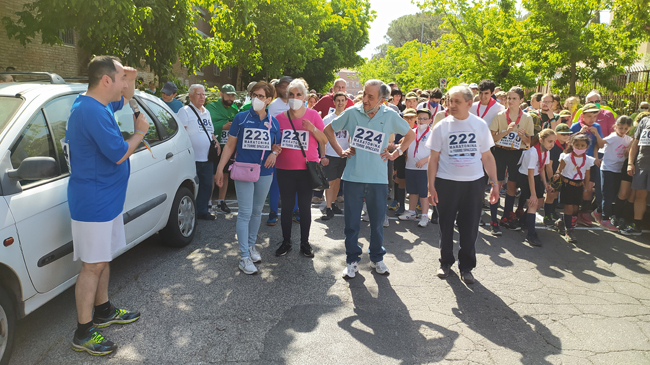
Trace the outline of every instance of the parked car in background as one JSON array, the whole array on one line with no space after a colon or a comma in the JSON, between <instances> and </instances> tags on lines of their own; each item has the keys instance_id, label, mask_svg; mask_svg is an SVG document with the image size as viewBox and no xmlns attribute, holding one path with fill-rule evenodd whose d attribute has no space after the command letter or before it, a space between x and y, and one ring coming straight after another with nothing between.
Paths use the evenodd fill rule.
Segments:
<instances>
[{"instance_id":1,"label":"parked car in background","mask_svg":"<svg viewBox=\"0 0 650 365\"><path fill-rule=\"evenodd\" d=\"M77 95L87 90L87 83L68 83L56 74L39 73L46 80L0 83L0 206L0 283L0 365L6 364L9 360L17 319L24 317L74 284L81 267L81 261L73 261L73 250L70 214L67 201L69 171L64 152L59 142L64 136L71 107ZM164 243L175 248L188 245L194 237L196 225L195 199L198 187L192 146L184 128L179 128L175 115L161 100L145 93L136 91L134 98L151 126L145 138L150 144L153 155L142 145L130 158L131 172L123 214L127 246L114 256L118 256L159 231ZM125 140L134 133L133 112L128 105L114 114ZM24 80L35 74L21 74L18 80Z\"/></svg>"}]
</instances>

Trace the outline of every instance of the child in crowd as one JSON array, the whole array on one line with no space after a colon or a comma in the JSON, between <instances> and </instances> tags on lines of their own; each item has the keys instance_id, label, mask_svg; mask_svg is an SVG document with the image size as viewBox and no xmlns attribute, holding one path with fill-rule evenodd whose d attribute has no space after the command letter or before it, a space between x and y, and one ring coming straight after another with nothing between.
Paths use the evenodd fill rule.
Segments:
<instances>
[{"instance_id":1,"label":"child in crowd","mask_svg":"<svg viewBox=\"0 0 650 365\"><path fill-rule=\"evenodd\" d=\"M551 190L546 178L547 174L552 175L550 155L549 151L553 148L556 140L556 133L551 129L544 129L539 134L538 143L533 145L531 148L522 153L519 170L519 185L521 189L520 199L526 200L528 208L526 218L527 235L525 241L533 246L542 246L542 243L537 234L535 226L536 217L536 213L540 206L545 192Z\"/></svg>"},{"instance_id":2,"label":"child in crowd","mask_svg":"<svg viewBox=\"0 0 650 365\"><path fill-rule=\"evenodd\" d=\"M624 115L618 118L614 127L615 131L603 139L605 145L601 168L602 213L602 217L601 226L612 231L618 231L618 229L610 220L612 213L612 206L614 198L619 191L622 177L622 168L628 154L629 148L633 138L626 134L632 126L632 119Z\"/></svg>"},{"instance_id":3,"label":"child in crowd","mask_svg":"<svg viewBox=\"0 0 650 365\"><path fill-rule=\"evenodd\" d=\"M394 199L392 203L388 205L388 210L394 210L397 215L403 214L405 211L405 199L406 191L405 172L406 158L404 153L393 161L395 187L394 188ZM403 115L403 119L409 123L410 128L415 128L416 124L417 112L413 109L405 109ZM395 133L394 137L391 136L392 141L390 141L389 149L394 148L394 145L399 144L403 136Z\"/></svg>"},{"instance_id":4,"label":"child in crowd","mask_svg":"<svg viewBox=\"0 0 650 365\"><path fill-rule=\"evenodd\" d=\"M579 207L582 202L583 191L587 188L586 182L590 182L590 168L594 165L595 161L594 157L589 156L585 153L589 147L590 138L583 133L573 134L570 140L566 152L560 155L560 163L553 177L553 180L561 179L562 183L560 190L560 203L564 205L564 212L563 221L558 224L558 230L561 234L565 235L565 239L570 243L577 243L573 226L573 216L577 214Z\"/></svg>"},{"instance_id":5,"label":"child in crowd","mask_svg":"<svg viewBox=\"0 0 650 365\"><path fill-rule=\"evenodd\" d=\"M398 217L401 220L417 220L416 208L419 198L422 213L418 225L420 227L425 227L429 224L428 212L429 208L428 193L428 182L427 173L429 156L432 151L425 146L427 140L430 135L431 112L426 107L417 111L417 124L414 130L416 137L414 142L405 153L406 157L405 175L406 179L406 190L409 194L409 210Z\"/></svg>"},{"instance_id":6,"label":"child in crowd","mask_svg":"<svg viewBox=\"0 0 650 365\"><path fill-rule=\"evenodd\" d=\"M558 213L556 213L557 200L561 184L561 180L551 181L552 173L547 176L553 189L553 190L547 193L544 205L544 224L550 228L555 228L556 221L561 219ZM560 163L559 160L560 155L564 152L567 147L567 144L572 133L568 125L560 122L555 128L556 140L550 152L549 150L552 168L551 171L556 171Z\"/></svg>"},{"instance_id":7,"label":"child in crowd","mask_svg":"<svg viewBox=\"0 0 650 365\"><path fill-rule=\"evenodd\" d=\"M518 108L524 97L524 91L518 87L512 87L507 94L507 109L498 113L493 119L489 127L495 144L493 152L497 168L497 178L500 186L505 179L507 170L508 174L507 192L505 199L505 203L501 225L507 228L515 230L520 229L519 225L514 223L515 215L513 211L517 186L518 164L523 152L527 149L531 142L531 137L534 133L534 122L530 116ZM490 205L491 215L491 235L501 236L497 214L499 202Z\"/></svg>"}]
</instances>

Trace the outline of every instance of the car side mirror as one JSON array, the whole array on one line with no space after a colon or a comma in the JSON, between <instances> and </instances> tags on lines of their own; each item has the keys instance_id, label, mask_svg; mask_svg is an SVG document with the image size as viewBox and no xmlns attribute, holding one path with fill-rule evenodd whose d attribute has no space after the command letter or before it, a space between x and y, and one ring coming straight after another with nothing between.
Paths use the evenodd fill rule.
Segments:
<instances>
[{"instance_id":1,"label":"car side mirror","mask_svg":"<svg viewBox=\"0 0 650 365\"><path fill-rule=\"evenodd\" d=\"M19 169L9 170L7 172L8 177L18 180L36 180L52 178L59 175L59 166L53 157L30 157L23 160L18 168Z\"/></svg>"}]
</instances>

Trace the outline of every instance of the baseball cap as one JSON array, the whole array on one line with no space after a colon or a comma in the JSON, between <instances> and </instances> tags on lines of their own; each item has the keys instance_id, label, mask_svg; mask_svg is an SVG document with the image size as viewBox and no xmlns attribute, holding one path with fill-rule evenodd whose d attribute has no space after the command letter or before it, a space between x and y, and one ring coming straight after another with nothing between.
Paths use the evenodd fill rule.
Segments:
<instances>
[{"instance_id":1,"label":"baseball cap","mask_svg":"<svg viewBox=\"0 0 650 365\"><path fill-rule=\"evenodd\" d=\"M161 92L167 94L167 95L171 95L177 92L178 89L174 82L169 81L165 83L165 84L161 90Z\"/></svg>"},{"instance_id":2,"label":"baseball cap","mask_svg":"<svg viewBox=\"0 0 650 365\"><path fill-rule=\"evenodd\" d=\"M247 87L247 91L250 93L251 92L253 87L257 84L257 81L252 81L252 83L251 81Z\"/></svg>"},{"instance_id":3,"label":"baseball cap","mask_svg":"<svg viewBox=\"0 0 650 365\"><path fill-rule=\"evenodd\" d=\"M414 98L417 99L418 97L416 93L414 92L408 92L405 97L405 99L410 99Z\"/></svg>"},{"instance_id":4,"label":"baseball cap","mask_svg":"<svg viewBox=\"0 0 650 365\"><path fill-rule=\"evenodd\" d=\"M559 134L572 134L572 133L569 126L568 125L564 123L561 123L557 125L555 129L555 132Z\"/></svg>"},{"instance_id":5,"label":"baseball cap","mask_svg":"<svg viewBox=\"0 0 650 365\"><path fill-rule=\"evenodd\" d=\"M418 110L417 109L417 114L424 113L428 114L429 117L431 117L431 111L427 108L423 108Z\"/></svg>"},{"instance_id":6,"label":"baseball cap","mask_svg":"<svg viewBox=\"0 0 650 365\"><path fill-rule=\"evenodd\" d=\"M236 91L233 85L229 84L224 84L221 88L220 92L225 93L231 95L236 95Z\"/></svg>"},{"instance_id":7,"label":"baseball cap","mask_svg":"<svg viewBox=\"0 0 650 365\"><path fill-rule=\"evenodd\" d=\"M561 112L560 110L559 116L562 117L570 117L572 115L570 111L568 110L562 110Z\"/></svg>"},{"instance_id":8,"label":"baseball cap","mask_svg":"<svg viewBox=\"0 0 650 365\"><path fill-rule=\"evenodd\" d=\"M584 113L588 113L599 112L600 110L600 109L596 104L592 103L587 103L583 108L582 112Z\"/></svg>"},{"instance_id":9,"label":"baseball cap","mask_svg":"<svg viewBox=\"0 0 650 365\"><path fill-rule=\"evenodd\" d=\"M470 89L478 89L478 85L475 83L471 83L469 86Z\"/></svg>"},{"instance_id":10,"label":"baseball cap","mask_svg":"<svg viewBox=\"0 0 650 365\"><path fill-rule=\"evenodd\" d=\"M290 76L283 76L273 85L276 86L282 83L291 83L292 80L293 82L293 78Z\"/></svg>"},{"instance_id":11,"label":"baseball cap","mask_svg":"<svg viewBox=\"0 0 650 365\"><path fill-rule=\"evenodd\" d=\"M417 113L415 109L411 108L404 109L403 116L417 116Z\"/></svg>"}]
</instances>

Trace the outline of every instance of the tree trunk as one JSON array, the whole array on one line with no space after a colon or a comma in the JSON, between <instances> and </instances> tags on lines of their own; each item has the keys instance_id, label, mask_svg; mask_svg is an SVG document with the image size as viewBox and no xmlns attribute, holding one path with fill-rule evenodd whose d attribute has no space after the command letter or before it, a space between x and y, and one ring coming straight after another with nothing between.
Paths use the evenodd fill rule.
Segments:
<instances>
[{"instance_id":1,"label":"tree trunk","mask_svg":"<svg viewBox=\"0 0 650 365\"><path fill-rule=\"evenodd\" d=\"M236 80L236 90L243 90L243 88L241 82L241 77L243 69L243 67L242 66L238 66Z\"/></svg>"},{"instance_id":2,"label":"tree trunk","mask_svg":"<svg viewBox=\"0 0 650 365\"><path fill-rule=\"evenodd\" d=\"M570 72L569 91L569 95L572 96L576 94L576 62L572 61L570 67Z\"/></svg>"}]
</instances>

